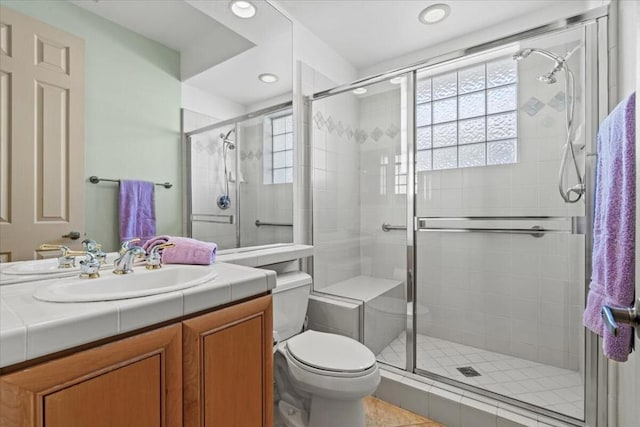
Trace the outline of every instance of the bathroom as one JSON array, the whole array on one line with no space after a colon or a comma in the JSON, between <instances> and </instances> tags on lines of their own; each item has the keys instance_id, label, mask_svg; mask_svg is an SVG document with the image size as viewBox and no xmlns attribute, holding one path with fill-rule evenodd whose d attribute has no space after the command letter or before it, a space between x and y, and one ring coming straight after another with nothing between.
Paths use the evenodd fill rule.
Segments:
<instances>
[{"instance_id":1,"label":"bathroom","mask_svg":"<svg viewBox=\"0 0 640 427\"><path fill-rule=\"evenodd\" d=\"M37 187L37 191L52 191L43 220L58 226L29 233L29 241L8 226L19 217L34 217L6 198L36 187L6 187L19 172L3 132L1 260L6 261L50 257L49 252L33 251L40 243L79 244L59 237L74 230L101 243L105 253L118 250L118 186L108 180L137 179L156 182L154 195L158 233L217 242L221 260L234 256L247 266L255 265L255 246L278 253L291 245L313 246L313 256L297 255L296 267L283 266L285 276L297 269L313 277L305 327L354 338L373 352L382 377L374 397L447 426L522 425L635 426L640 364L634 352L624 364L606 360L597 337L581 325L591 272L594 148L599 124L618 103L637 89L639 9L633 0L537 1L251 1L255 17L234 15L231 1L60 1L3 1L2 6L84 39L84 106L80 114L81 148L60 147L70 167L62 186ZM531 51L516 61L513 54L530 48L553 53L563 60L557 61ZM566 146L566 114L572 109L572 146ZM454 148L442 141L453 122ZM553 71L560 61L571 70L574 82L568 84L566 68Z\"/></svg>"}]
</instances>

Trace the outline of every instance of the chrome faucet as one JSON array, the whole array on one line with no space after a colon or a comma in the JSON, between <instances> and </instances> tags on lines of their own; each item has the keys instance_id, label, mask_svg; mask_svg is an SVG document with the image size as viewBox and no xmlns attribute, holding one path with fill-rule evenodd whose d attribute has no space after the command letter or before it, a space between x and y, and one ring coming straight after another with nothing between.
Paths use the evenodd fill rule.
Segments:
<instances>
[{"instance_id":1,"label":"chrome faucet","mask_svg":"<svg viewBox=\"0 0 640 427\"><path fill-rule=\"evenodd\" d=\"M174 247L176 243L170 242L172 243L166 243L154 246L149 252L146 259L146 269L152 270L161 268L162 266L161 255L160 251L164 249Z\"/></svg>"},{"instance_id":2,"label":"chrome faucet","mask_svg":"<svg viewBox=\"0 0 640 427\"><path fill-rule=\"evenodd\" d=\"M139 238L131 238L133 239L123 241L121 244L121 247L119 251L119 255L121 256L130 248L133 243L138 243L141 239Z\"/></svg>"},{"instance_id":3,"label":"chrome faucet","mask_svg":"<svg viewBox=\"0 0 640 427\"><path fill-rule=\"evenodd\" d=\"M70 250L67 246L61 245L48 244L44 243L39 246L38 250L48 251L51 250L57 250L61 251L61 256L57 258L58 262L58 268L62 269L67 268L71 268L75 267L75 257L84 255L85 252L78 251L74 251Z\"/></svg>"},{"instance_id":4,"label":"chrome faucet","mask_svg":"<svg viewBox=\"0 0 640 427\"><path fill-rule=\"evenodd\" d=\"M86 252L86 259L80 261L80 267L81 271L80 278L85 278L92 279L100 277L99 271L101 266L101 263L95 254L91 252Z\"/></svg>"},{"instance_id":5,"label":"chrome faucet","mask_svg":"<svg viewBox=\"0 0 640 427\"><path fill-rule=\"evenodd\" d=\"M101 249L101 245L94 240L90 239L86 239L82 241L83 246L87 252L93 254L97 260L101 264L105 264L107 255Z\"/></svg>"},{"instance_id":6,"label":"chrome faucet","mask_svg":"<svg viewBox=\"0 0 640 427\"><path fill-rule=\"evenodd\" d=\"M146 251L142 247L138 246L128 247L124 249L124 243L123 246L123 250L121 250L121 254L114 262L114 267L113 274L126 274L134 272L131 267L136 256L142 256L146 254Z\"/></svg>"}]
</instances>

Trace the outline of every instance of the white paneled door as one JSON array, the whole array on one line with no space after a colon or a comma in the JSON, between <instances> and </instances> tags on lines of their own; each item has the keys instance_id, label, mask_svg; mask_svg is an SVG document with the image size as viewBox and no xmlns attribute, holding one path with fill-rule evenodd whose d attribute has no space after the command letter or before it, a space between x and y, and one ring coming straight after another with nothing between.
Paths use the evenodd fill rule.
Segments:
<instances>
[{"instance_id":1,"label":"white paneled door","mask_svg":"<svg viewBox=\"0 0 640 427\"><path fill-rule=\"evenodd\" d=\"M84 129L83 124L84 84L84 40L36 20L2 7L0 13L0 258L4 262L40 258L37 248L42 242L77 246L80 239L73 241L65 236L72 232L82 233L84 225L83 198Z\"/></svg>"}]
</instances>

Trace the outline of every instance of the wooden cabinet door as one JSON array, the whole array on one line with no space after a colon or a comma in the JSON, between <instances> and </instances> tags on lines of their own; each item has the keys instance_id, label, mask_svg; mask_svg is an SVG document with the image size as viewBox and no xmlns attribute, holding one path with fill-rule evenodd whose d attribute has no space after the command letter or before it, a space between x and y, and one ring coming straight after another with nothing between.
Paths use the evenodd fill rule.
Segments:
<instances>
[{"instance_id":1,"label":"wooden cabinet door","mask_svg":"<svg viewBox=\"0 0 640 427\"><path fill-rule=\"evenodd\" d=\"M183 347L184 369L183 373L184 401L184 426L247 427L273 426L272 324L272 311L271 296L264 296L183 322Z\"/></svg>"},{"instance_id":2,"label":"wooden cabinet door","mask_svg":"<svg viewBox=\"0 0 640 427\"><path fill-rule=\"evenodd\" d=\"M39 426L48 427L96 427L119 426L154 427L163 426L170 427L182 425L182 392L181 325L178 324L81 352L0 377L0 427L15 427Z\"/></svg>"}]
</instances>

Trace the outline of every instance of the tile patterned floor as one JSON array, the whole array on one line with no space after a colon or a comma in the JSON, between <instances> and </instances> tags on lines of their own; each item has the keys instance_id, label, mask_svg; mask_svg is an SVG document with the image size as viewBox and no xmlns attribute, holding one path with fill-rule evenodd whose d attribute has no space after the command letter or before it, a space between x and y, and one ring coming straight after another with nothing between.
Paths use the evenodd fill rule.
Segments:
<instances>
[{"instance_id":1,"label":"tile patterned floor","mask_svg":"<svg viewBox=\"0 0 640 427\"><path fill-rule=\"evenodd\" d=\"M437 423L421 416L374 397L366 397L364 401L366 416L366 427L445 427L443 424Z\"/></svg>"},{"instance_id":2,"label":"tile patterned floor","mask_svg":"<svg viewBox=\"0 0 640 427\"><path fill-rule=\"evenodd\" d=\"M578 372L559 368L448 341L417 334L417 367L453 379L498 393L579 419L583 419L584 390L581 376ZM405 335L404 332L377 356L378 360L396 366L403 366L405 358ZM455 368L471 366L482 375L474 377L466 377Z\"/></svg>"},{"instance_id":3,"label":"tile patterned floor","mask_svg":"<svg viewBox=\"0 0 640 427\"><path fill-rule=\"evenodd\" d=\"M364 397L364 403L366 422L366 427L447 427L442 424L436 422L414 413L372 396ZM279 414L278 405L274 403L274 427L287 427Z\"/></svg>"}]
</instances>

